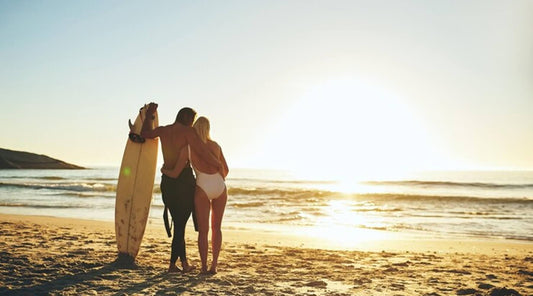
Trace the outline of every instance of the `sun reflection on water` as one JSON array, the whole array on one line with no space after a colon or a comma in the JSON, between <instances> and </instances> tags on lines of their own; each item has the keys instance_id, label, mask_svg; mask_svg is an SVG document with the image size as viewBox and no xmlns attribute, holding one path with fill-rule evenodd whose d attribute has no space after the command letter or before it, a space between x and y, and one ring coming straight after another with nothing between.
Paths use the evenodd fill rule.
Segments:
<instances>
[{"instance_id":1,"label":"sun reflection on water","mask_svg":"<svg viewBox=\"0 0 533 296\"><path fill-rule=\"evenodd\" d=\"M370 221L369 217L357 212L353 201L349 200L330 200L324 210L324 216L319 217L315 220L315 224L304 231L306 236L326 240L331 244L337 246L356 246L367 241L383 240L392 239L393 235L389 232L365 228L370 224L376 224L376 220Z\"/></svg>"}]
</instances>

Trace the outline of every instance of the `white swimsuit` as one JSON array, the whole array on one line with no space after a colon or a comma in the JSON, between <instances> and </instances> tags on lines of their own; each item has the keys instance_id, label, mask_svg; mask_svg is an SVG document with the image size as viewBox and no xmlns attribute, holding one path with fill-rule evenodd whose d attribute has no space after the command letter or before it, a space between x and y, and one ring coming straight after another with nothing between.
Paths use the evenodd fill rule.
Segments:
<instances>
[{"instance_id":1,"label":"white swimsuit","mask_svg":"<svg viewBox=\"0 0 533 296\"><path fill-rule=\"evenodd\" d=\"M205 173L198 170L194 165L192 161L190 146L188 146L189 158L191 165L195 172L196 176L196 185L200 187L206 194L209 200L213 200L219 197L224 191L226 187L225 183L223 178L219 172L212 174Z\"/></svg>"}]
</instances>

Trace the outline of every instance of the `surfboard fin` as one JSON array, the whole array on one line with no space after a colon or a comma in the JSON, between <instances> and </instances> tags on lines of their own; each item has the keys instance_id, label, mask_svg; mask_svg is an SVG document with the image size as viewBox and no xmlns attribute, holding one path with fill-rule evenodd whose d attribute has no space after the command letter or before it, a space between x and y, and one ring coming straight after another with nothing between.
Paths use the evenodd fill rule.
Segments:
<instances>
[{"instance_id":1,"label":"surfboard fin","mask_svg":"<svg viewBox=\"0 0 533 296\"><path fill-rule=\"evenodd\" d=\"M132 123L131 124L131 119L128 119L128 124L131 132L132 130L133 132L133 127L134 127Z\"/></svg>"}]
</instances>

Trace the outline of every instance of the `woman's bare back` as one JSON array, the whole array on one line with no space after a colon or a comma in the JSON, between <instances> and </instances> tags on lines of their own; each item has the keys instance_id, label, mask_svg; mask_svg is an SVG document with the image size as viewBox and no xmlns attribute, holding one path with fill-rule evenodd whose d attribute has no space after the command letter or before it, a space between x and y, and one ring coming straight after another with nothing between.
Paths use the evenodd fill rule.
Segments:
<instances>
[{"instance_id":1,"label":"woman's bare back","mask_svg":"<svg viewBox=\"0 0 533 296\"><path fill-rule=\"evenodd\" d=\"M191 151L191 161L194 166L197 169L202 172L209 174L213 174L219 171L216 167L210 165L206 161L202 159L193 151ZM211 140L208 140L207 143L209 150L213 155L216 159L220 159L221 153L221 149L219 145L215 142Z\"/></svg>"}]
</instances>

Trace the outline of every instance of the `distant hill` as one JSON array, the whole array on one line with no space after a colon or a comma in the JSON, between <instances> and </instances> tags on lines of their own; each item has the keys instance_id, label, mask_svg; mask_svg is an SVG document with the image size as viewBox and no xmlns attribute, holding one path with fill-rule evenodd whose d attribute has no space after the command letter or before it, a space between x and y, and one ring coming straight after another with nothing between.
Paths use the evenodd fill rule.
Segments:
<instances>
[{"instance_id":1,"label":"distant hill","mask_svg":"<svg viewBox=\"0 0 533 296\"><path fill-rule=\"evenodd\" d=\"M44 155L40 155L28 152L16 151L5 149L0 148L0 169L85 169L79 166L67 163Z\"/></svg>"}]
</instances>

